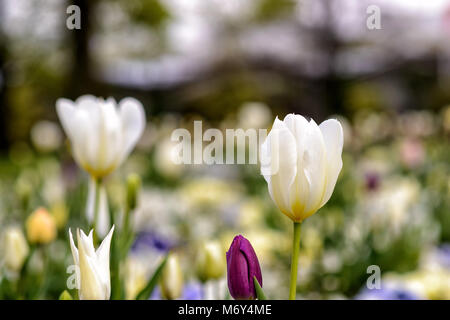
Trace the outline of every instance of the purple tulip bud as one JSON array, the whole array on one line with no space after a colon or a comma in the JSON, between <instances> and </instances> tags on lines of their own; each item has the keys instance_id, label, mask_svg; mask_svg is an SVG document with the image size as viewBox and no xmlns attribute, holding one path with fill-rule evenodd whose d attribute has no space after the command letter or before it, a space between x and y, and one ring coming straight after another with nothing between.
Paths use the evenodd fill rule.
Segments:
<instances>
[{"instance_id":1,"label":"purple tulip bud","mask_svg":"<svg viewBox=\"0 0 450 320\"><path fill-rule=\"evenodd\" d=\"M367 190L372 191L374 191L378 189L380 182L380 175L375 172L370 172L365 175L365 181Z\"/></svg>"},{"instance_id":2,"label":"purple tulip bud","mask_svg":"<svg viewBox=\"0 0 450 320\"><path fill-rule=\"evenodd\" d=\"M256 294L253 277L257 277L256 278L262 288L262 275L258 259L252 246L248 240L241 235L237 235L234 239L226 255L227 261L227 275L229 292L234 299L256 299Z\"/></svg>"}]
</instances>

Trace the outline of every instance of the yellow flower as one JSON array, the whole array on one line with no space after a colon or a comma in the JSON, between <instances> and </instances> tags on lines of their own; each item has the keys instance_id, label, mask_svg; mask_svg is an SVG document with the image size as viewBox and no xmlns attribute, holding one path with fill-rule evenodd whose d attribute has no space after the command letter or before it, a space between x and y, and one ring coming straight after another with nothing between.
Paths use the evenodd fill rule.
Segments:
<instances>
[{"instance_id":1,"label":"yellow flower","mask_svg":"<svg viewBox=\"0 0 450 320\"><path fill-rule=\"evenodd\" d=\"M52 242L56 237L57 233L57 229L55 221L52 215L44 208L38 208L27 218L26 225L26 230L28 239L30 243L34 243L45 244Z\"/></svg>"}]
</instances>

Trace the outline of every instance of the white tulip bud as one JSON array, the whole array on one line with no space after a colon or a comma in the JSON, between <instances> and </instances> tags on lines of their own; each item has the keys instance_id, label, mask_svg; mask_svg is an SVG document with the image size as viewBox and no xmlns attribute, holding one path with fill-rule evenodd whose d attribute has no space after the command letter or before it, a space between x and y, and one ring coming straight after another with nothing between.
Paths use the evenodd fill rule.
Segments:
<instances>
[{"instance_id":1,"label":"white tulip bud","mask_svg":"<svg viewBox=\"0 0 450 320\"><path fill-rule=\"evenodd\" d=\"M81 300L109 300L111 291L109 260L111 239L114 231L114 225L97 250L95 250L93 242L93 231L92 229L88 236L81 230L78 228L77 232L78 248L75 246L71 231L69 228L71 250L75 265L79 266L79 277L77 285L79 289L79 296Z\"/></svg>"},{"instance_id":2,"label":"white tulip bud","mask_svg":"<svg viewBox=\"0 0 450 320\"><path fill-rule=\"evenodd\" d=\"M168 257L160 278L160 284L161 294L165 299L172 300L179 298L181 296L183 288L183 274L179 260L178 255L174 253L170 253Z\"/></svg>"},{"instance_id":3,"label":"white tulip bud","mask_svg":"<svg viewBox=\"0 0 450 320\"><path fill-rule=\"evenodd\" d=\"M200 280L204 282L211 279L218 279L222 277L225 273L226 269L226 257L225 252L226 252L218 241L210 241L208 242L204 242L199 246L196 262L196 268L197 274Z\"/></svg>"},{"instance_id":4,"label":"white tulip bud","mask_svg":"<svg viewBox=\"0 0 450 320\"><path fill-rule=\"evenodd\" d=\"M17 227L8 227L5 231L3 238L3 261L5 265L9 270L17 272L21 269L29 253L29 247L24 235L21 229Z\"/></svg>"}]
</instances>

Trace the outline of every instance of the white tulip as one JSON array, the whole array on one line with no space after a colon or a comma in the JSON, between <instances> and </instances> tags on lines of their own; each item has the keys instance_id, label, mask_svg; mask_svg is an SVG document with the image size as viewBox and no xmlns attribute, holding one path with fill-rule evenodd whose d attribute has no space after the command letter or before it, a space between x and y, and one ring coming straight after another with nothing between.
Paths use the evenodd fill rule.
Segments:
<instances>
[{"instance_id":1,"label":"white tulip","mask_svg":"<svg viewBox=\"0 0 450 320\"><path fill-rule=\"evenodd\" d=\"M89 95L85 95L78 98L75 102L62 98L57 100L56 107L58 115L64 129L72 144L73 155L78 164L83 168L94 178L100 178L107 175L116 169L126 158L138 141L143 132L145 125L145 115L142 104L134 98L123 98L117 107L116 101L112 97L106 100Z\"/></svg>"},{"instance_id":2,"label":"white tulip","mask_svg":"<svg viewBox=\"0 0 450 320\"><path fill-rule=\"evenodd\" d=\"M261 165L261 171L268 185L270 196L281 211L295 222L300 222L313 214L325 204L330 199L342 166L343 130L339 121L332 119L324 121L318 126L312 119L308 122L303 116L289 113L283 120L275 119L272 129L261 147L262 156L270 163L266 166Z\"/></svg>"},{"instance_id":3,"label":"white tulip","mask_svg":"<svg viewBox=\"0 0 450 320\"><path fill-rule=\"evenodd\" d=\"M93 231L92 229L88 236L81 230L77 228L77 234L78 248L75 246L72 235L71 230L69 229L71 249L75 265L79 267L79 279L77 279L77 286L79 290L79 296L81 300L109 300L111 291L109 260L111 239L114 229L114 225L97 250L95 250L93 242Z\"/></svg>"},{"instance_id":4,"label":"white tulip","mask_svg":"<svg viewBox=\"0 0 450 320\"><path fill-rule=\"evenodd\" d=\"M8 227L5 231L3 238L3 261L5 265L9 270L18 272L22 267L29 253L29 247L24 235L21 229L17 227Z\"/></svg>"}]
</instances>

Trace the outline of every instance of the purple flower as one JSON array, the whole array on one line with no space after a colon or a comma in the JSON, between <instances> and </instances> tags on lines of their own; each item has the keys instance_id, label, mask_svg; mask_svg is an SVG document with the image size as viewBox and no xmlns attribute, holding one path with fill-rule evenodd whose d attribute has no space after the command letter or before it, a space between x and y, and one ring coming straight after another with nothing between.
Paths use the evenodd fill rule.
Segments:
<instances>
[{"instance_id":1,"label":"purple flower","mask_svg":"<svg viewBox=\"0 0 450 320\"><path fill-rule=\"evenodd\" d=\"M380 184L380 175L375 172L367 172L365 176L365 183L367 190L372 191L374 191L378 189Z\"/></svg>"},{"instance_id":2,"label":"purple flower","mask_svg":"<svg viewBox=\"0 0 450 320\"><path fill-rule=\"evenodd\" d=\"M256 277L256 278L262 288L262 275L258 259L252 246L248 240L241 235L237 235L234 239L226 255L227 261L227 275L229 292L234 299L256 299L256 293L253 278Z\"/></svg>"}]
</instances>

